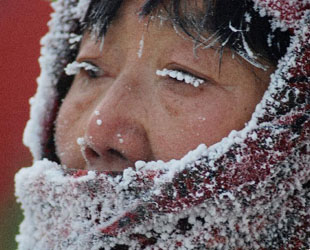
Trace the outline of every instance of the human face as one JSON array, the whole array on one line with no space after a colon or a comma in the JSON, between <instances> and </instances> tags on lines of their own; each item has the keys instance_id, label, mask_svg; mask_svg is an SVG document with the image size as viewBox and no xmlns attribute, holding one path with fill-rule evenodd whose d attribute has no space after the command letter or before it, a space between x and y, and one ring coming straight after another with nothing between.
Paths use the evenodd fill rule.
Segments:
<instances>
[{"instance_id":1,"label":"human face","mask_svg":"<svg viewBox=\"0 0 310 250\"><path fill-rule=\"evenodd\" d=\"M144 22L135 14L141 5L140 1L128 1L121 9L118 17L109 28L104 40L104 46L100 49L101 43L94 41L88 33L84 35L77 58L77 62L87 62L93 64L100 70L96 73L82 70L75 77L73 84L63 102L56 123L56 150L62 164L70 168L119 171L131 166L138 160L145 161L179 159L202 143L208 146L218 142L232 130L241 130L249 119L267 87L272 69L265 71L258 69L232 54L228 49L224 51L220 73L219 69L219 55L215 49L197 49L197 57L193 52L193 42L178 35L173 28L158 21ZM164 69L182 71L205 81L197 87L167 76L159 76L155 71ZM85 143L79 146L77 142L78 138L83 138Z\"/></svg>"}]
</instances>

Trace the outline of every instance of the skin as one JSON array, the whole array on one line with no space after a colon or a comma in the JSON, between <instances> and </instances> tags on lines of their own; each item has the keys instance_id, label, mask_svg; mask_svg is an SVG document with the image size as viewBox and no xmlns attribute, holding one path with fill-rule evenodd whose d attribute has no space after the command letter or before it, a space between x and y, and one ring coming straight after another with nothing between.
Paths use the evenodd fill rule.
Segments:
<instances>
[{"instance_id":1,"label":"skin","mask_svg":"<svg viewBox=\"0 0 310 250\"><path fill-rule=\"evenodd\" d=\"M191 40L182 38L173 28L166 23L162 25L157 21L153 21L147 25L147 20L141 21L135 14L141 5L141 1L128 1L121 9L117 19L111 25L105 37L102 51L99 42L94 41L88 33L85 34L76 61L81 62L89 62L99 68L100 72L94 78L90 71L82 70L76 75L73 84L60 109L56 123L56 132L55 136L57 152L62 164L70 168L117 171L133 165L138 160L145 161L179 159L202 143L209 146L219 141L233 130L240 130L251 117L256 105L261 99L269 83L272 67L265 71L254 67L237 56L233 57L230 50L226 49L223 55L221 69L219 74L219 55L215 49L198 49L196 57L193 52L193 44ZM182 70L206 81L198 87L167 77L158 76L155 71L165 69ZM141 58L137 55L142 37L144 37L143 53ZM84 138L85 142L82 146L77 143L77 138Z\"/></svg>"}]
</instances>

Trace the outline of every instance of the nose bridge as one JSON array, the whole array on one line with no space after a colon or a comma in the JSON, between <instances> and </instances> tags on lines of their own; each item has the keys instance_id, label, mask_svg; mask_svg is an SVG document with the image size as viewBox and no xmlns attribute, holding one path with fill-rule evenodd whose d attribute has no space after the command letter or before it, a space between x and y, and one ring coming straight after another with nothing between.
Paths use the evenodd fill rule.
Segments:
<instances>
[{"instance_id":1,"label":"nose bridge","mask_svg":"<svg viewBox=\"0 0 310 250\"><path fill-rule=\"evenodd\" d=\"M145 160L149 158L150 152L150 147L147 136L145 127L143 114L138 110L144 109L140 102L139 97L141 93L138 89L140 85L136 80L135 77L129 76L133 73L127 70L127 73L123 72L118 77L104 94L100 95L97 105L94 108L86 126L85 136L91 148L99 157L90 156L89 162L104 162L105 156L111 155L111 152L118 152L118 154L132 162L139 160Z\"/></svg>"},{"instance_id":2,"label":"nose bridge","mask_svg":"<svg viewBox=\"0 0 310 250\"><path fill-rule=\"evenodd\" d=\"M120 129L120 127L124 127L124 123L131 123L128 121L133 121L132 113L138 105L134 105L135 95L133 88L130 84L126 82L126 75L122 74L124 75L119 76L106 91L106 92L99 96L99 99L91 115L87 126L93 135L95 131L99 130L95 134L98 136L107 133L111 134L119 132L116 131Z\"/></svg>"},{"instance_id":3,"label":"nose bridge","mask_svg":"<svg viewBox=\"0 0 310 250\"><path fill-rule=\"evenodd\" d=\"M95 109L108 116L120 116L129 118L133 118L134 110L138 110L140 105L139 104L142 100L142 93L141 89L143 85L138 80L135 76L135 72L131 72L134 70L126 70L119 75L114 81L110 87L101 97Z\"/></svg>"}]
</instances>

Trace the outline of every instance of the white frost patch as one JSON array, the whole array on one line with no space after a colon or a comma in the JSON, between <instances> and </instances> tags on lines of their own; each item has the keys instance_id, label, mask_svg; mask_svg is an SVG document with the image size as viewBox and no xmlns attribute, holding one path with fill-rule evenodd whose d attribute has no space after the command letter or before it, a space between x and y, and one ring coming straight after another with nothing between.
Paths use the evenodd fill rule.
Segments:
<instances>
[{"instance_id":1,"label":"white frost patch","mask_svg":"<svg viewBox=\"0 0 310 250\"><path fill-rule=\"evenodd\" d=\"M69 43L71 44L75 44L79 43L82 39L83 36L81 35L74 34L70 34L70 36Z\"/></svg>"},{"instance_id":2,"label":"white frost patch","mask_svg":"<svg viewBox=\"0 0 310 250\"><path fill-rule=\"evenodd\" d=\"M241 32L242 39L243 45L244 48L247 54L250 58L256 60L254 59L258 59L257 58L254 53L250 48L248 44L245 39L243 32Z\"/></svg>"},{"instance_id":3,"label":"white frost patch","mask_svg":"<svg viewBox=\"0 0 310 250\"><path fill-rule=\"evenodd\" d=\"M84 138L83 137L79 137L78 139L77 137L77 144L80 146L84 146L86 143Z\"/></svg>"},{"instance_id":4,"label":"white frost patch","mask_svg":"<svg viewBox=\"0 0 310 250\"><path fill-rule=\"evenodd\" d=\"M243 32L243 30L235 28L236 27L232 26L231 21L229 23L229 27L231 31L235 33L239 32Z\"/></svg>"},{"instance_id":5,"label":"white frost patch","mask_svg":"<svg viewBox=\"0 0 310 250\"><path fill-rule=\"evenodd\" d=\"M102 125L102 120L101 119L97 119L96 122L97 125L100 126Z\"/></svg>"},{"instance_id":6,"label":"white frost patch","mask_svg":"<svg viewBox=\"0 0 310 250\"><path fill-rule=\"evenodd\" d=\"M92 0L79 0L77 5L74 9L75 13L75 17L79 19L82 22L85 16L89 5L91 1Z\"/></svg>"},{"instance_id":7,"label":"white frost patch","mask_svg":"<svg viewBox=\"0 0 310 250\"><path fill-rule=\"evenodd\" d=\"M229 27L231 31L235 33L239 32L241 34L243 45L245 52L241 51L243 50L236 51L242 58L251 64L256 67L264 70L265 72L268 68L268 66L266 66L256 61L257 58L254 53L251 49L246 41L243 33L249 31L247 30L238 29L232 26L231 22L229 22ZM245 13L249 15L246 15L245 17L250 23L251 19L251 18L248 13Z\"/></svg>"},{"instance_id":8,"label":"white frost patch","mask_svg":"<svg viewBox=\"0 0 310 250\"><path fill-rule=\"evenodd\" d=\"M124 139L123 139L121 134L119 132L117 135L119 142L120 143L122 143L120 144L124 143Z\"/></svg>"},{"instance_id":9,"label":"white frost patch","mask_svg":"<svg viewBox=\"0 0 310 250\"><path fill-rule=\"evenodd\" d=\"M135 162L135 167L137 171L138 171L146 165L146 162L144 161L138 160L140 161Z\"/></svg>"},{"instance_id":10,"label":"white frost patch","mask_svg":"<svg viewBox=\"0 0 310 250\"><path fill-rule=\"evenodd\" d=\"M261 69L265 71L268 69L268 66L262 64L253 59L253 57L251 57L253 54L251 51L249 56L248 53L243 52L243 51L240 50L235 52L245 60L254 66Z\"/></svg>"},{"instance_id":11,"label":"white frost patch","mask_svg":"<svg viewBox=\"0 0 310 250\"><path fill-rule=\"evenodd\" d=\"M88 167L89 165L90 167L90 163L86 156L86 152L85 152L87 144L86 140L84 139L86 138L81 137L77 138L77 141L76 141L79 146L80 146L80 150L84 160Z\"/></svg>"},{"instance_id":12,"label":"white frost patch","mask_svg":"<svg viewBox=\"0 0 310 250\"><path fill-rule=\"evenodd\" d=\"M272 45L272 41L274 37L275 36L271 33L272 34L268 34L267 41L268 46L271 47Z\"/></svg>"},{"instance_id":13,"label":"white frost patch","mask_svg":"<svg viewBox=\"0 0 310 250\"><path fill-rule=\"evenodd\" d=\"M252 16L247 12L245 12L245 21L248 23L250 23L252 19Z\"/></svg>"},{"instance_id":14,"label":"white frost patch","mask_svg":"<svg viewBox=\"0 0 310 250\"><path fill-rule=\"evenodd\" d=\"M100 49L99 47L101 53L103 51L104 43L104 37L101 37L100 40Z\"/></svg>"},{"instance_id":15,"label":"white frost patch","mask_svg":"<svg viewBox=\"0 0 310 250\"><path fill-rule=\"evenodd\" d=\"M162 70L157 70L156 73L157 75L165 77L165 76L169 76L170 77L178 80L178 81L193 85L194 87L198 87L203 84L205 83L205 81L196 77L177 70L172 70L164 69Z\"/></svg>"},{"instance_id":16,"label":"white frost patch","mask_svg":"<svg viewBox=\"0 0 310 250\"><path fill-rule=\"evenodd\" d=\"M139 49L138 53L137 53L139 58L141 58L143 54L144 44L144 34L143 34L141 39L139 43Z\"/></svg>"},{"instance_id":17,"label":"white frost patch","mask_svg":"<svg viewBox=\"0 0 310 250\"><path fill-rule=\"evenodd\" d=\"M103 240L100 237L100 226L103 227L110 218L114 219L121 215L125 209L131 208L134 203L134 199L125 199L118 195L112 186L113 182L106 176L99 176L93 171L89 171L79 177L73 177L65 174L67 170L56 164L46 160L41 161L37 161L33 167L20 170L15 178L16 184L16 195L21 203L24 211L25 218L20 227L20 234L16 237L19 244L19 249L32 249L36 250L45 249L97 249L102 248L107 249L106 246L115 245L109 239ZM131 174L127 170L129 179ZM96 182L99 186L94 186Z\"/></svg>"},{"instance_id":18,"label":"white frost patch","mask_svg":"<svg viewBox=\"0 0 310 250\"><path fill-rule=\"evenodd\" d=\"M80 63L75 61L67 65L65 69L64 69L66 74L69 76L71 75L75 75L79 73L81 68L85 69L86 70L90 70L96 72L100 71L99 70L97 67L89 63L85 62Z\"/></svg>"},{"instance_id":19,"label":"white frost patch","mask_svg":"<svg viewBox=\"0 0 310 250\"><path fill-rule=\"evenodd\" d=\"M200 144L197 148L193 150L188 152L183 158L179 160L173 159L167 162L165 162L161 160L148 162L144 165L143 163L138 163L138 167L139 167L141 171L153 170L160 171L160 170L165 171L165 174L158 179L155 180L157 184L171 181L175 174L182 171L192 163L193 163L200 159L208 153L207 146L204 144Z\"/></svg>"}]
</instances>

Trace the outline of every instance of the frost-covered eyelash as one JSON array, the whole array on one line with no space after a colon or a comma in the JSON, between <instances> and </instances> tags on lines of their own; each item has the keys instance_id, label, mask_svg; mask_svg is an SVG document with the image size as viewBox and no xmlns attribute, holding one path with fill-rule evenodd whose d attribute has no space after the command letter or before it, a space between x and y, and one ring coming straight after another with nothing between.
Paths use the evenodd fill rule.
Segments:
<instances>
[{"instance_id":1,"label":"frost-covered eyelash","mask_svg":"<svg viewBox=\"0 0 310 250\"><path fill-rule=\"evenodd\" d=\"M177 70L172 70L164 69L162 70L157 70L156 73L157 75L162 76L168 76L177 80L184 83L194 85L192 86L197 87L205 83L205 80L198 78L190 74Z\"/></svg>"},{"instance_id":2,"label":"frost-covered eyelash","mask_svg":"<svg viewBox=\"0 0 310 250\"><path fill-rule=\"evenodd\" d=\"M86 70L89 71L97 72L100 70L97 67L90 63L86 62L82 62L80 63L75 61L67 65L65 69L64 69L66 74L69 76L71 75L75 75L79 73L81 68Z\"/></svg>"}]
</instances>

